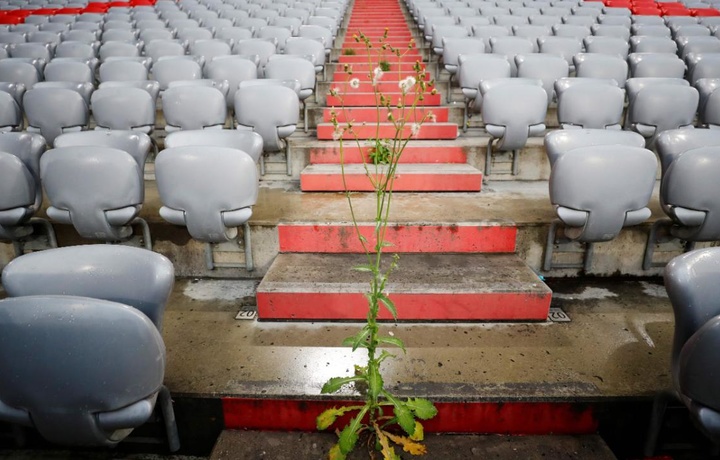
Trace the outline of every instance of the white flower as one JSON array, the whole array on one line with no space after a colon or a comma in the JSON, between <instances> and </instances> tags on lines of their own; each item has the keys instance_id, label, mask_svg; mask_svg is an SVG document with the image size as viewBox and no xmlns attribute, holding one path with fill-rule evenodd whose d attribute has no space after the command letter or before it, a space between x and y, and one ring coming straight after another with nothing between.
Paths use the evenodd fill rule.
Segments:
<instances>
[{"instance_id":1,"label":"white flower","mask_svg":"<svg viewBox=\"0 0 720 460\"><path fill-rule=\"evenodd\" d=\"M360 87L360 81L358 78L354 78L349 81L350 88L356 89Z\"/></svg>"},{"instance_id":2,"label":"white flower","mask_svg":"<svg viewBox=\"0 0 720 460\"><path fill-rule=\"evenodd\" d=\"M407 78L399 82L399 86L403 94L409 92L416 83L416 79L412 76L408 76Z\"/></svg>"},{"instance_id":3,"label":"white flower","mask_svg":"<svg viewBox=\"0 0 720 460\"><path fill-rule=\"evenodd\" d=\"M411 135L412 137L416 137L418 134L420 130L421 125L418 123L413 123L411 126Z\"/></svg>"},{"instance_id":4,"label":"white flower","mask_svg":"<svg viewBox=\"0 0 720 460\"><path fill-rule=\"evenodd\" d=\"M384 73L380 67L376 67L373 71L372 85L375 87L382 77Z\"/></svg>"},{"instance_id":5,"label":"white flower","mask_svg":"<svg viewBox=\"0 0 720 460\"><path fill-rule=\"evenodd\" d=\"M337 126L336 126L332 134L332 139L335 141L337 141L341 139L343 135L344 131L343 127L342 129L339 125Z\"/></svg>"}]
</instances>

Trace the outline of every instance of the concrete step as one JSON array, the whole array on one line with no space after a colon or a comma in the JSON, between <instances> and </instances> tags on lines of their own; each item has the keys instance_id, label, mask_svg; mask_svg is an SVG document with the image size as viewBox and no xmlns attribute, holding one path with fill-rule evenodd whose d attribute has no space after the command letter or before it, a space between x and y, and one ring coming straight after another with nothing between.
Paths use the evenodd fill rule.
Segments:
<instances>
[{"instance_id":1,"label":"concrete step","mask_svg":"<svg viewBox=\"0 0 720 460\"><path fill-rule=\"evenodd\" d=\"M517 228L510 223L498 222L430 224L426 223L390 225L386 233L386 239L391 245L386 251L397 253L515 253ZM366 239L368 248L374 248L374 223L359 223L357 231L351 223L294 222L278 224L279 251L283 253L365 253L357 235L358 230Z\"/></svg>"},{"instance_id":2,"label":"concrete step","mask_svg":"<svg viewBox=\"0 0 720 460\"><path fill-rule=\"evenodd\" d=\"M413 132L414 126L409 123L403 126L400 138L404 139L431 140L455 140L458 136L458 125L454 123L432 122L426 121ZM364 123L360 122L353 125L351 131L344 129L341 137L346 140L352 140L359 139L363 140L372 139L391 139L396 138L398 128L392 122L384 122L380 123L372 122ZM317 127L317 136L318 140L336 140L336 129L333 123L320 123ZM345 128L341 123L340 128Z\"/></svg>"},{"instance_id":3,"label":"concrete step","mask_svg":"<svg viewBox=\"0 0 720 460\"><path fill-rule=\"evenodd\" d=\"M512 436L450 435L428 435L423 443L428 448L427 458L441 458L445 460L466 460L470 458L490 458L502 460L520 459L529 460L564 459L569 460L612 460L616 458L610 449L599 435L562 436ZM225 430L220 435L209 460L226 460L268 458L275 460L316 459L323 458L338 439L334 433L302 433ZM347 458L351 460L368 459L367 448L359 443L357 449Z\"/></svg>"},{"instance_id":4,"label":"concrete step","mask_svg":"<svg viewBox=\"0 0 720 460\"><path fill-rule=\"evenodd\" d=\"M552 292L524 262L514 255L506 254L404 254L387 287L388 296L395 302L399 321L507 321L511 320L543 321L547 318ZM348 254L279 254L257 289L258 318L262 320L363 320L367 315L367 300L364 294L369 289L367 276L352 267L368 263L364 255ZM381 319L391 319L391 315L385 309L381 309Z\"/></svg>"},{"instance_id":5,"label":"concrete step","mask_svg":"<svg viewBox=\"0 0 720 460\"><path fill-rule=\"evenodd\" d=\"M482 172L467 164L398 164L392 189L396 192L419 191L480 191L482 184ZM308 165L300 174L300 185L302 191L373 191L374 188L363 165L359 164L345 165L345 177L343 182L341 165L328 164ZM379 164L377 168L378 174L382 174L386 168ZM376 171L376 165L369 165L370 171Z\"/></svg>"},{"instance_id":6,"label":"concrete step","mask_svg":"<svg viewBox=\"0 0 720 460\"><path fill-rule=\"evenodd\" d=\"M410 163L467 163L468 156L462 146L456 145L420 145L416 144L407 144L398 162L405 164ZM359 147L355 145L344 145L341 153L338 143L310 148L310 164L339 164L343 162L347 164L370 162L369 154L371 150L370 146Z\"/></svg>"}]
</instances>

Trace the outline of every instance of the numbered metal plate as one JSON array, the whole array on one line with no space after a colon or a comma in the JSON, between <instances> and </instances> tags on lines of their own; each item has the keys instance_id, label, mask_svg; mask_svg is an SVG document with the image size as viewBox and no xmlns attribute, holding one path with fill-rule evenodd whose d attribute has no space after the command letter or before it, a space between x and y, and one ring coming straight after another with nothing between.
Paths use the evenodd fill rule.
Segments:
<instances>
[{"instance_id":1,"label":"numbered metal plate","mask_svg":"<svg viewBox=\"0 0 720 460\"><path fill-rule=\"evenodd\" d=\"M570 318L561 308L557 307L550 307L548 315L548 321L557 322L571 322Z\"/></svg>"},{"instance_id":2,"label":"numbered metal plate","mask_svg":"<svg viewBox=\"0 0 720 460\"><path fill-rule=\"evenodd\" d=\"M242 306L235 318L237 320L255 320L257 317L257 306Z\"/></svg>"}]
</instances>

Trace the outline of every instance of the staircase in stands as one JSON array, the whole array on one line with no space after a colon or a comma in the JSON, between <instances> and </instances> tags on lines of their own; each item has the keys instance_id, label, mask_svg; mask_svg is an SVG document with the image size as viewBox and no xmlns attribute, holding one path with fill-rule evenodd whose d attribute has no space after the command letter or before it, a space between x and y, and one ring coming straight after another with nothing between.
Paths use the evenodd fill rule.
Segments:
<instances>
[{"instance_id":1,"label":"staircase in stands","mask_svg":"<svg viewBox=\"0 0 720 460\"><path fill-rule=\"evenodd\" d=\"M408 221L402 219L402 209L397 208L390 218L390 251L402 254L398 269L393 273L388 289L401 321L545 321L550 305L551 291L516 254L517 227L511 222L489 220L465 222L461 215L456 222ZM363 320L367 313L367 280L351 267L364 263L364 257L350 220L339 222L313 221L278 224L279 253L257 290L258 315L261 320L301 320L324 321ZM363 141L394 136L394 127L387 121L387 111L377 110L370 80L371 67L364 44L356 42L352 35L360 31L376 43L387 32L387 42L406 50L413 36L399 3L380 0L355 0L331 87L337 89L340 96L328 95L322 121L317 128L318 146L310 151L310 164L301 173L301 191L308 193L339 193L347 189L352 192L367 192L373 189L363 166L363 155L367 159L369 146L344 141L345 182L342 177L340 143L333 140L332 110L340 123L353 119L355 134ZM482 173L468 163L464 151L453 142L458 136L458 124L448 122L448 107L442 107L443 94L427 95L410 116L410 122L430 111L435 115L435 121L424 123L403 153L394 184L394 192L413 193L464 193L470 201L482 188ZM424 58L416 48L406 53L401 64L388 58L391 68L381 79L382 91L394 99L403 96L397 83L412 74L412 65ZM374 222L360 222L361 232L370 239ZM350 88L349 78L360 78L360 87Z\"/></svg>"}]
</instances>

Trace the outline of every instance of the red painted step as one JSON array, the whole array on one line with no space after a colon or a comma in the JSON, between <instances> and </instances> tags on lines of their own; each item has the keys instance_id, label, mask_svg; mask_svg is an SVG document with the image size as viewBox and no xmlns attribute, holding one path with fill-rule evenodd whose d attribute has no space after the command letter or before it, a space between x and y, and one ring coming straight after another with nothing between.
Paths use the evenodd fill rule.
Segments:
<instances>
[{"instance_id":1,"label":"red painted step","mask_svg":"<svg viewBox=\"0 0 720 460\"><path fill-rule=\"evenodd\" d=\"M546 321L552 292L523 261L513 254L403 254L387 287L387 294L396 306L399 321ZM368 289L368 276L351 268L368 263L364 254L279 254L257 289L258 318L262 320L365 320L369 306L365 294ZM380 313L380 319L391 320L393 316L383 307Z\"/></svg>"},{"instance_id":2,"label":"red painted step","mask_svg":"<svg viewBox=\"0 0 720 460\"><path fill-rule=\"evenodd\" d=\"M531 435L546 434L550 435L571 434L577 435L595 433L599 425L598 418L592 405L585 402L531 402L525 401L479 402L436 402L438 412L437 416L422 423L426 432L503 434L520 435ZM316 432L316 417L325 410L335 407L357 404L357 401L304 399L246 398L224 397L222 403L225 429L244 430L248 429Z\"/></svg>"},{"instance_id":3,"label":"red painted step","mask_svg":"<svg viewBox=\"0 0 720 460\"><path fill-rule=\"evenodd\" d=\"M467 164L399 164L396 169L393 190L399 192L480 192L482 185L482 172ZM301 173L300 181L301 191L334 192L349 190L354 191L374 191L374 187L362 164L351 164L345 165L345 177L343 181L340 165L319 164L307 166ZM369 165L370 170L375 178L375 165ZM384 168L378 167L380 176Z\"/></svg>"},{"instance_id":4,"label":"red painted step","mask_svg":"<svg viewBox=\"0 0 720 460\"><path fill-rule=\"evenodd\" d=\"M390 226L386 233L386 240L393 245L385 250L395 253L514 253L517 229L514 225L495 223L468 223L464 224L399 224ZM278 231L280 252L291 253L364 253L353 224L297 223L278 224ZM374 224L362 224L357 228L366 239L369 249L374 248Z\"/></svg>"},{"instance_id":5,"label":"red painted step","mask_svg":"<svg viewBox=\"0 0 720 460\"><path fill-rule=\"evenodd\" d=\"M456 123L443 123L439 122L435 123L426 122L419 127L416 133L412 132L413 128L413 124L405 124L403 128L401 138L407 139L428 140L450 140L458 138L458 127ZM391 123L382 123L370 122L366 124L360 123L354 124L351 131L344 129L342 133L342 138L346 140L388 138L396 138L396 127ZM317 138L320 140L337 140L335 133L336 129L332 123L320 123L317 127ZM348 101L349 95L345 100L345 106L359 105Z\"/></svg>"},{"instance_id":6,"label":"red painted step","mask_svg":"<svg viewBox=\"0 0 720 460\"><path fill-rule=\"evenodd\" d=\"M387 60L388 64L389 62L390 70L383 72L387 75L397 75L398 72L405 73L414 72L416 61L408 62L397 62L395 57ZM349 64L351 67L354 73L367 73L374 70L379 65L375 62L369 63L365 60L363 61ZM342 70L344 67L344 63L337 67ZM421 64L421 68L425 69L425 63Z\"/></svg>"},{"instance_id":7,"label":"red painted step","mask_svg":"<svg viewBox=\"0 0 720 460\"><path fill-rule=\"evenodd\" d=\"M390 62L405 62L414 63L418 61L422 61L422 56L418 53L414 51L411 53L406 54L399 57L388 53L385 56L379 55L377 50L373 48L368 53L351 55L340 55L337 62L344 63L368 63L369 58L374 63L384 59Z\"/></svg>"},{"instance_id":8,"label":"red painted step","mask_svg":"<svg viewBox=\"0 0 720 460\"><path fill-rule=\"evenodd\" d=\"M385 108L378 109L374 107L347 107L345 108L326 108L323 112L323 122L331 122L333 118L333 114L338 122L354 121L355 122L368 122L387 121L390 114L392 114L393 119L398 120L403 119L410 122L417 122L422 121L444 123L448 122L449 116L449 107L420 107L401 109L395 109L389 110Z\"/></svg>"},{"instance_id":9,"label":"red painted step","mask_svg":"<svg viewBox=\"0 0 720 460\"><path fill-rule=\"evenodd\" d=\"M400 157L399 163L458 163L463 164L467 162L467 155L462 147L451 145L429 145L425 142L420 145L409 144L404 150ZM343 162L347 164L354 164L363 163L363 155L365 162L369 162L369 146L358 147L353 143L344 143L341 159L339 144L313 148L310 151L310 164L339 164Z\"/></svg>"}]
</instances>

